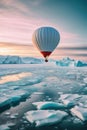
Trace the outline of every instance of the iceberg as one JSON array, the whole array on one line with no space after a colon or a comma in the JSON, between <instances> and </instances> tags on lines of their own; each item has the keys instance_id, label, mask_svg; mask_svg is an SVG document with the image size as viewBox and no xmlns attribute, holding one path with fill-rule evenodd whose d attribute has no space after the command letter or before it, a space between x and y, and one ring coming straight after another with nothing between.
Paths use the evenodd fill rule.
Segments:
<instances>
[{"instance_id":1,"label":"iceberg","mask_svg":"<svg viewBox=\"0 0 87 130\"><path fill-rule=\"evenodd\" d=\"M31 57L27 57L13 56L8 55L6 56L0 55L0 64L39 64L43 62L43 60Z\"/></svg>"},{"instance_id":2,"label":"iceberg","mask_svg":"<svg viewBox=\"0 0 87 130\"><path fill-rule=\"evenodd\" d=\"M43 61L44 60L36 58L30 57L21 57L22 63L29 64L41 64Z\"/></svg>"},{"instance_id":3,"label":"iceberg","mask_svg":"<svg viewBox=\"0 0 87 130\"><path fill-rule=\"evenodd\" d=\"M26 119L31 123L35 123L36 125L36 127L47 125L49 125L57 123L61 121L62 121L62 119L68 115L66 112L57 110L58 111L52 110L37 110L33 111L29 111L26 113L25 114Z\"/></svg>"},{"instance_id":4,"label":"iceberg","mask_svg":"<svg viewBox=\"0 0 87 130\"><path fill-rule=\"evenodd\" d=\"M82 67L87 66L87 63L82 61L71 59L68 57L64 58L62 60L56 61L56 65L60 66L73 67Z\"/></svg>"},{"instance_id":5,"label":"iceberg","mask_svg":"<svg viewBox=\"0 0 87 130\"><path fill-rule=\"evenodd\" d=\"M6 55L8 56L0 56L0 64L18 64L22 63L22 61L20 57L18 56L12 56Z\"/></svg>"},{"instance_id":6,"label":"iceberg","mask_svg":"<svg viewBox=\"0 0 87 130\"><path fill-rule=\"evenodd\" d=\"M78 60L76 61L75 62L75 66L78 67L82 67L87 66L87 63L85 62L83 62Z\"/></svg>"},{"instance_id":7,"label":"iceberg","mask_svg":"<svg viewBox=\"0 0 87 130\"><path fill-rule=\"evenodd\" d=\"M70 109L71 108L75 106L78 101L82 96L77 94L63 94L60 96L60 100L66 105L66 107Z\"/></svg>"},{"instance_id":8,"label":"iceberg","mask_svg":"<svg viewBox=\"0 0 87 130\"><path fill-rule=\"evenodd\" d=\"M0 64L4 64L4 62L7 57L8 56L4 56L0 55Z\"/></svg>"},{"instance_id":9,"label":"iceberg","mask_svg":"<svg viewBox=\"0 0 87 130\"><path fill-rule=\"evenodd\" d=\"M53 102L47 101L45 102L37 102L31 103L37 107L37 109L43 110L50 109L55 109L53 110L60 109L65 109L67 107L63 105L65 104Z\"/></svg>"},{"instance_id":10,"label":"iceberg","mask_svg":"<svg viewBox=\"0 0 87 130\"><path fill-rule=\"evenodd\" d=\"M44 62L44 60L42 59L30 57L26 57L16 56L12 55L14 56L7 55L7 56L0 55L0 64L43 64ZM57 61L56 60L52 60L52 59L48 61L53 64L53 63L57 65L57 66L61 66L64 67L62 66L69 67L83 67L87 66L87 62L82 61L78 60L71 59L68 57L66 57L62 59Z\"/></svg>"},{"instance_id":11,"label":"iceberg","mask_svg":"<svg viewBox=\"0 0 87 130\"><path fill-rule=\"evenodd\" d=\"M80 106L75 106L75 107L71 109L71 113L73 114L83 121L87 121L87 108L79 107Z\"/></svg>"}]
</instances>

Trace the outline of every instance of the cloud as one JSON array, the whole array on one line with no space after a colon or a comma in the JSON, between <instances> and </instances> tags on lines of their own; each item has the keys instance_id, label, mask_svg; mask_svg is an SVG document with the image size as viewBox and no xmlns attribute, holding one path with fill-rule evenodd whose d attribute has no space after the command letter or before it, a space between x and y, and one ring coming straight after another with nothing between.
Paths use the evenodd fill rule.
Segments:
<instances>
[{"instance_id":1,"label":"cloud","mask_svg":"<svg viewBox=\"0 0 87 130\"><path fill-rule=\"evenodd\" d=\"M41 5L42 4L48 0L29 0L26 2L32 6L36 7ZM25 0L25 1L26 1L27 0Z\"/></svg>"},{"instance_id":2,"label":"cloud","mask_svg":"<svg viewBox=\"0 0 87 130\"><path fill-rule=\"evenodd\" d=\"M73 33L67 32L61 32L62 37L65 39L77 38L78 36L78 35Z\"/></svg>"},{"instance_id":3,"label":"cloud","mask_svg":"<svg viewBox=\"0 0 87 130\"><path fill-rule=\"evenodd\" d=\"M83 53L85 54L71 54L72 56L76 56L81 57L79 56L86 57L87 57L87 54Z\"/></svg>"},{"instance_id":4,"label":"cloud","mask_svg":"<svg viewBox=\"0 0 87 130\"><path fill-rule=\"evenodd\" d=\"M25 3L24 5L21 1L17 0L13 1L15 0L2 0L1 2L0 0L0 5L2 5L0 9L0 15L1 13L0 18L0 41L3 42L12 42L28 44L32 42L32 34L35 29L41 26L47 25L47 24L51 25L48 22L43 19L42 18L38 20L38 18L34 17L33 18L34 14L30 9L29 7L28 9ZM24 12L29 15L26 15L22 12ZM32 1L34 2L30 2L34 4L35 1ZM30 13L29 11L30 10Z\"/></svg>"},{"instance_id":5,"label":"cloud","mask_svg":"<svg viewBox=\"0 0 87 130\"><path fill-rule=\"evenodd\" d=\"M75 50L82 51L80 50L87 51L87 46L80 46L78 47L61 47L58 49L62 50L60 49L65 50Z\"/></svg>"},{"instance_id":6,"label":"cloud","mask_svg":"<svg viewBox=\"0 0 87 130\"><path fill-rule=\"evenodd\" d=\"M58 29L59 30L61 39L60 42L61 43L60 46L72 45L73 42L77 40L78 42L79 36L77 34L69 32L66 31L57 25L51 22L53 21L48 21L42 17L38 16L35 15L35 10L34 12L32 7L38 6L36 7L39 7L42 3L43 5L44 0L24 0L24 2L20 0L1 0L0 3L0 41L7 42L12 42L28 44L32 42L32 34L35 29L42 26L52 26ZM83 41L85 40L83 39L79 39ZM71 42L72 40L72 44Z\"/></svg>"},{"instance_id":7,"label":"cloud","mask_svg":"<svg viewBox=\"0 0 87 130\"><path fill-rule=\"evenodd\" d=\"M42 26L46 24L48 23L46 22L42 19L38 21L39 20L33 17L25 16L22 14L17 12L15 13L8 11L10 12L6 12L6 10L3 11L5 11L4 16L3 14L0 18L0 41L11 42L26 43L31 43L32 41L32 34L34 30L42 25Z\"/></svg>"},{"instance_id":8,"label":"cloud","mask_svg":"<svg viewBox=\"0 0 87 130\"><path fill-rule=\"evenodd\" d=\"M67 31L61 29L60 32L61 39L61 43L68 45L72 44L71 45L75 43L73 42L79 39L79 35L71 32L67 32Z\"/></svg>"},{"instance_id":9,"label":"cloud","mask_svg":"<svg viewBox=\"0 0 87 130\"><path fill-rule=\"evenodd\" d=\"M24 4L18 0L1 0L0 3L2 6L2 8L4 8L10 11L12 10L13 11L18 11L26 13L30 11L29 8L27 8L26 4Z\"/></svg>"}]
</instances>

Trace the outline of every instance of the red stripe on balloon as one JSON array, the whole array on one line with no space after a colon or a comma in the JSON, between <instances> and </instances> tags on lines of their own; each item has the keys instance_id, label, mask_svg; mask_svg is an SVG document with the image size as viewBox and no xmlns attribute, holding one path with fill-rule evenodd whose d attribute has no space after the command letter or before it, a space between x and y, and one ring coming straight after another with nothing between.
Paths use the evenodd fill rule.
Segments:
<instances>
[{"instance_id":1,"label":"red stripe on balloon","mask_svg":"<svg viewBox=\"0 0 87 130\"><path fill-rule=\"evenodd\" d=\"M51 54L52 52L45 51L41 51L41 53L45 58Z\"/></svg>"}]
</instances>

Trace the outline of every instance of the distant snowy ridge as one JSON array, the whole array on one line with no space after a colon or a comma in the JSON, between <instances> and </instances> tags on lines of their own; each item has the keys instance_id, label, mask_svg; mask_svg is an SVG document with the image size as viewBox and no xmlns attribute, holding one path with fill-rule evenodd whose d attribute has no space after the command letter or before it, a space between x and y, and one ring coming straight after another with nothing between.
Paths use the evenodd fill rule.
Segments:
<instances>
[{"instance_id":1,"label":"distant snowy ridge","mask_svg":"<svg viewBox=\"0 0 87 130\"><path fill-rule=\"evenodd\" d=\"M42 59L30 57L26 57L14 56L8 56L10 55L4 56L0 55L0 64L40 64L44 63L44 60ZM87 66L87 62L85 62L78 60L71 59L67 57L65 58L64 58L61 60L55 61L57 60L50 60L48 61L54 63L58 66L73 67L82 67Z\"/></svg>"}]
</instances>

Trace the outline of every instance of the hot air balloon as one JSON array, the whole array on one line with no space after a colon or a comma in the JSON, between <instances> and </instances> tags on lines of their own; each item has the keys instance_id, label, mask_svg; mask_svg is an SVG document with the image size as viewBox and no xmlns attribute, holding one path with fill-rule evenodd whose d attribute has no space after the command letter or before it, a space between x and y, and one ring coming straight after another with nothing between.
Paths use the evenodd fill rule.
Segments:
<instances>
[{"instance_id":1,"label":"hot air balloon","mask_svg":"<svg viewBox=\"0 0 87 130\"><path fill-rule=\"evenodd\" d=\"M60 40L60 36L59 33L55 28L51 27L41 27L37 29L36 29L34 33L33 32L32 40L34 44L38 49L44 57L45 58L45 62L48 62L48 58L50 55L54 50L57 46Z\"/></svg>"}]
</instances>

